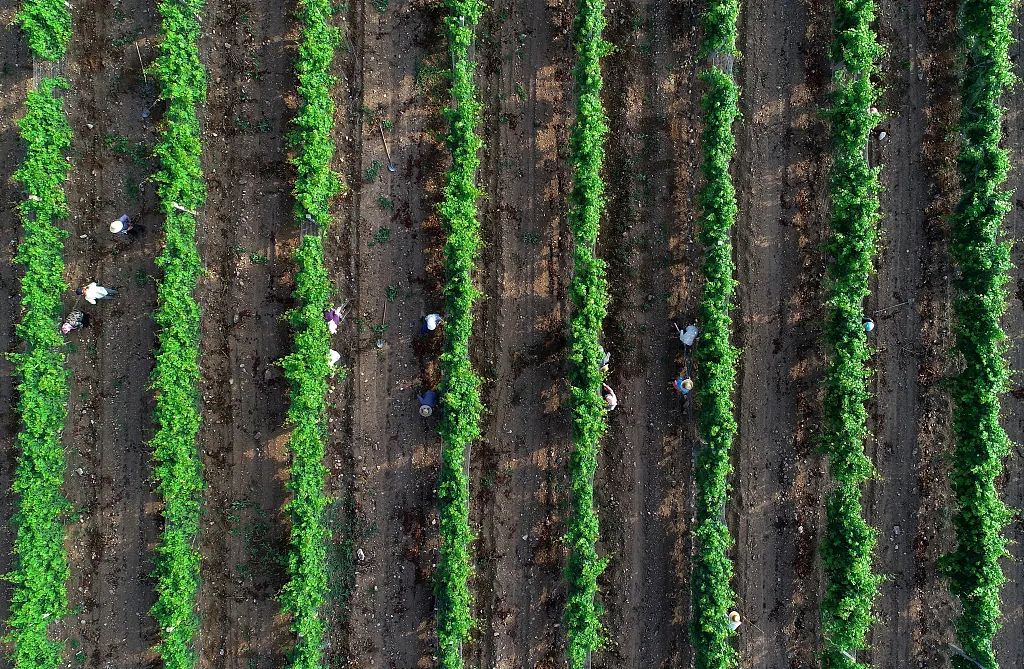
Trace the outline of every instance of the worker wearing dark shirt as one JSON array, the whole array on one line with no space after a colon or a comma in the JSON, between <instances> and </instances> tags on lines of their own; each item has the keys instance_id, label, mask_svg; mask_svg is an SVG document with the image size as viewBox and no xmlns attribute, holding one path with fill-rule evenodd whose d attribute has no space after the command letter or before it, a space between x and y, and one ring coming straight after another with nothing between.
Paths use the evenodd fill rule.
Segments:
<instances>
[{"instance_id":1,"label":"worker wearing dark shirt","mask_svg":"<svg viewBox=\"0 0 1024 669\"><path fill-rule=\"evenodd\" d=\"M436 391L432 389L428 389L427 391L417 396L420 405L419 408L419 414L423 417L427 417L431 416L437 404L438 395Z\"/></svg>"}]
</instances>

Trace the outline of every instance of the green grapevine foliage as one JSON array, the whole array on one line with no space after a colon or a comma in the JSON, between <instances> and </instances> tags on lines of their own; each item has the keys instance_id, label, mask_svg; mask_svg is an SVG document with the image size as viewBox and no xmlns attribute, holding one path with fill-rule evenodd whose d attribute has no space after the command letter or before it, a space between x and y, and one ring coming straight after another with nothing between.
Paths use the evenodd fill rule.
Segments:
<instances>
[{"instance_id":1,"label":"green grapevine foliage","mask_svg":"<svg viewBox=\"0 0 1024 669\"><path fill-rule=\"evenodd\" d=\"M16 20L26 34L32 54L37 58L54 61L61 59L65 54L72 35L70 4L64 0L24 0L16 16Z\"/></svg>"},{"instance_id":2,"label":"green grapevine foliage","mask_svg":"<svg viewBox=\"0 0 1024 669\"><path fill-rule=\"evenodd\" d=\"M207 192L200 162L201 139L196 107L206 99L206 77L197 49L203 0L160 0L158 4L164 36L154 68L167 106L161 136L154 151L161 165L154 176L164 218L165 247L156 262L165 272L157 287L157 308L153 318L160 332L152 381L156 401L155 418L157 429L152 441L155 481L163 502L163 531L158 545L155 571L157 600L151 611L159 626L160 639L157 650L166 669L193 669L196 663L195 639L199 623L196 605L200 573L200 554L196 547L203 485L202 466L195 443L201 420L198 401L200 310L192 294L202 268L195 240L196 219L192 214L203 206Z\"/></svg>"},{"instance_id":3,"label":"green grapevine foliage","mask_svg":"<svg viewBox=\"0 0 1024 669\"><path fill-rule=\"evenodd\" d=\"M1003 529L1012 517L995 488L1011 446L1000 422L1000 394L1005 392L1009 378L1004 355L1006 338L999 321L1005 309L1009 262L1009 244L999 239L1003 218L1010 210L1009 195L1003 186L1010 168L1006 150L1000 148L1003 111L999 99L1013 78L1008 54L1015 3L1010 0L963 0L960 7L960 35L965 58L961 88L960 149L958 164L962 195L952 219L950 251L956 266L953 308L956 353L963 365L952 386L954 447L950 480L957 503L953 519L958 547L943 560L953 594L960 598L961 613L955 627L963 652L986 669L998 668L992 642L1000 626L1000 587L1005 580L998 560L1007 554ZM973 663L961 657L952 658L954 669L975 668Z\"/></svg>"},{"instance_id":4,"label":"green grapevine foliage","mask_svg":"<svg viewBox=\"0 0 1024 669\"><path fill-rule=\"evenodd\" d=\"M452 57L452 105L444 111L450 127L447 139L452 155L452 165L447 174L439 211L446 235L444 251L446 324L444 348L440 360L443 378L440 388L442 411L440 429L442 440L442 465L438 492L440 516L440 544L436 581L438 603L437 626L440 666L444 669L461 667L461 645L472 625L468 580L470 571L469 544L472 538L469 526L468 480L464 470L466 449L480 436L480 421L483 409L479 393L480 382L471 365L469 343L473 327L472 306L479 293L473 282L472 273L481 243L476 201L480 194L474 178L480 163L478 153L482 144L475 131L480 122L481 104L477 101L474 81L475 63L469 56L475 28L483 8L481 0L443 0L448 13L445 19Z\"/></svg>"},{"instance_id":5,"label":"green grapevine foliage","mask_svg":"<svg viewBox=\"0 0 1024 669\"><path fill-rule=\"evenodd\" d=\"M602 397L601 332L608 301L604 261L595 255L595 246L605 205L605 185L601 175L608 124L601 98L602 85L601 58L609 52L611 46L601 37L606 25L604 0L579 0L574 23L574 43L577 55L575 70L577 98L577 116L570 140L570 159L574 174L568 217L574 240L574 271L569 293L574 306L569 325L569 365L573 436L573 446L569 466L572 505L567 523L565 542L569 552L566 574L568 589L565 611L568 662L571 669L582 669L589 653L601 646L602 636L599 608L595 600L598 580L607 562L598 556L595 545L599 536L599 523L593 500L593 479L596 469L600 440L606 429L605 404Z\"/></svg>"},{"instance_id":6,"label":"green grapevine foliage","mask_svg":"<svg viewBox=\"0 0 1024 669\"><path fill-rule=\"evenodd\" d=\"M834 163L829 180L831 201L830 234L826 248L830 261L827 280L828 299L825 337L830 353L824 384L823 449L830 458L830 473L836 485L826 500L826 524L820 550L827 584L822 602L823 666L829 669L852 669L867 666L851 658L865 646L865 638L873 620L871 606L881 578L872 572L872 556L877 534L862 518L861 487L874 473L873 466L863 449L867 434L867 364L870 354L863 325L863 303L869 292L869 278L876 253L877 226L880 218L878 170L868 164L865 147L880 115L872 109L878 95L874 82L880 50L872 25L875 17L874 0L837 0L832 56L836 64L832 107L829 112L832 130Z\"/></svg>"},{"instance_id":7,"label":"green grapevine foliage","mask_svg":"<svg viewBox=\"0 0 1024 669\"><path fill-rule=\"evenodd\" d=\"M64 280L63 241L67 234L57 223L69 214L63 184L71 168L65 156L71 144L72 133L56 90L68 86L62 79L45 79L28 95L26 115L19 121L20 135L27 145L25 160L13 176L29 196L17 207L25 231L15 259L26 267L21 283L22 318L15 331L24 343L24 352L11 355L17 370L21 428L15 440L18 454L13 490L18 496L14 521L16 536L13 548L14 568L8 579L14 584L8 624L10 631L6 639L13 643L12 665L17 669L56 669L61 666L64 643L49 639L47 627L66 613L69 570L64 543L63 515L70 506L61 492L66 466L61 437L67 414L68 378L59 328L62 316L62 294L66 287Z\"/></svg>"},{"instance_id":8,"label":"green grapevine foliage","mask_svg":"<svg viewBox=\"0 0 1024 669\"><path fill-rule=\"evenodd\" d=\"M302 224L307 216L314 222L319 233L305 235L294 256L297 264L295 298L298 306L289 316L295 335L293 352L282 362L292 390L288 417L293 429L289 442L291 461L289 488L293 495L287 506L291 521L291 549L288 566L289 581L282 592L283 609L292 615L292 630L298 638L290 662L291 669L321 669L325 625L319 614L327 587L327 529L323 516L328 500L324 492L327 470L323 463L326 451L326 429L330 336L323 314L329 306L330 282L324 260L323 234L330 221L330 200L341 190L340 178L330 167L335 148L332 135L335 107L331 92L335 80L330 71L335 49L341 39L338 29L330 25L332 6L330 0L306 0L300 3L301 38L296 66L302 106L295 120L297 154L291 161L296 170L295 192L297 217Z\"/></svg>"},{"instance_id":9,"label":"green grapevine foliage","mask_svg":"<svg viewBox=\"0 0 1024 669\"><path fill-rule=\"evenodd\" d=\"M699 404L699 427L703 444L696 457L696 527L694 536L697 549L691 580L692 611L691 634L696 669L726 669L736 665L736 653L730 641L727 614L735 598L731 584L733 566L728 554L732 542L724 517L731 467L729 454L737 428L732 397L739 351L730 343L732 302L736 284L731 235L738 209L729 167L736 147L732 127L738 115L739 90L731 72L714 63L700 75L707 88L701 102L705 118L702 139L704 185L699 194L699 237L704 249L702 272L706 281L698 313L703 330L700 344L695 350ZM703 52L707 57L734 56L739 5L735 0L709 2L702 19L704 33Z\"/></svg>"}]
</instances>

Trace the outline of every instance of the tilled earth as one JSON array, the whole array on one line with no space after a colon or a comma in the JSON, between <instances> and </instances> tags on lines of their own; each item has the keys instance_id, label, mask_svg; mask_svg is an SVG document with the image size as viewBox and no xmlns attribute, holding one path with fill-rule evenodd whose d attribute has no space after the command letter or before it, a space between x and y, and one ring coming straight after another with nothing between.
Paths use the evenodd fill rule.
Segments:
<instances>
[{"instance_id":1,"label":"tilled earth","mask_svg":"<svg viewBox=\"0 0 1024 669\"><path fill-rule=\"evenodd\" d=\"M329 666L386 669L434 666L432 571L437 550L435 492L440 447L435 421L417 416L415 394L438 383L439 337L419 334L421 316L442 309L441 230L435 211L448 158L443 139L447 55L439 3L422 0L356 0L338 5L337 168L347 184L327 239L332 282L347 315L336 342L350 374L332 387L329 456L332 531ZM470 459L476 628L465 653L469 666L561 668L566 464L570 445L564 353L572 247L565 223L573 91L572 4L558 0L495 0L484 15L475 47L484 112L480 207L483 238L474 362L484 379L485 425ZM696 198L700 157L698 8L680 0L610 0L608 37L617 48L605 61L609 202L599 250L608 261L612 296L605 343L612 356L610 383L618 394L595 483L608 568L600 583L609 643L592 660L600 668L689 667L688 621L694 408L676 399L669 382L686 363L673 326L693 322L700 293ZM826 190L829 10L814 0L766 0L743 7L736 74L743 90L734 173L741 210L736 229L739 434L728 519L734 534L738 606L746 619L739 641L742 665L772 669L815 667L821 574L816 555L828 482L816 445L820 412ZM294 108L295 7L252 0L209 0L200 52L209 70L209 100L201 112L210 198L200 217L198 240L206 268L196 295L203 306L202 452L209 484L200 547L203 553L201 665L220 669L269 669L283 666L290 636L275 599L284 579L287 390L276 362L290 349L287 325L297 230L293 222L287 132ZM74 131L66 276L72 287L93 280L122 289L117 300L92 308L93 325L69 339L68 495L75 507L68 539L73 614L62 623L70 666L133 669L154 666L152 555L160 524L150 476L154 283L161 233L149 158L162 110L148 73L160 27L152 3L121 0L75 8L75 32L65 70L73 86L65 99ZM885 669L946 667L955 607L937 570L937 557L952 546L945 456L949 452L950 284L946 218L957 198L952 144L956 113L955 1L881 0L878 30L885 47L883 121L869 154L883 172L881 252L867 309L876 321L870 451L881 474L863 495L869 519L880 531L876 568L886 574L866 661ZM14 349L18 270L11 263L19 228L13 211L20 193L8 179L22 156L14 125L32 78L31 59L4 6L0 43L0 349ZM1004 667L1024 666L1022 530L1014 524L999 650ZM1005 322L1012 368L1024 367L1024 276L1015 270ZM10 487L16 417L6 410L0 419L0 486ZM1020 88L1007 96L1007 146L1016 165L1023 150ZM1017 378L1003 406L1010 437L1024 440L1024 393ZM111 241L105 223L128 212L146 228L132 244ZM1007 503L1024 506L1024 477L1018 448L1003 480ZM15 395L8 362L0 362L0 405L10 407ZM1017 194L1006 228L1017 239L1024 202ZM1013 171L1010 187L1024 193L1024 170ZM9 520L13 500L3 495L0 515Z\"/></svg>"}]
</instances>

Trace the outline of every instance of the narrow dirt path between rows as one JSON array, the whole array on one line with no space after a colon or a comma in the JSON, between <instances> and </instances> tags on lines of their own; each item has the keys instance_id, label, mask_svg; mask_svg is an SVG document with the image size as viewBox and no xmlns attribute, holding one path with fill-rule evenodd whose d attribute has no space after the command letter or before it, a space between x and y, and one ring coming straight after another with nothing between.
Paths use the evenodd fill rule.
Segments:
<instances>
[{"instance_id":1,"label":"narrow dirt path between rows","mask_svg":"<svg viewBox=\"0 0 1024 669\"><path fill-rule=\"evenodd\" d=\"M877 324L871 342L875 347L869 451L880 474L863 495L867 521L879 530L875 570L887 575L875 604L877 619L869 639L874 665L895 668L926 662L926 667L940 662L936 639L948 634L951 606L946 583L938 574L935 556L950 545L940 509L950 501L940 453L949 446L949 403L939 396L938 382L948 347L949 283L941 221L951 201L948 167L953 145L933 141L952 134L948 124L956 94L951 76L953 3L929 10L924 3L882 2L877 31L888 52L881 65L886 83L879 107L886 116L872 139L869 156L882 170L880 249L866 310Z\"/></svg>"},{"instance_id":2,"label":"narrow dirt path between rows","mask_svg":"<svg viewBox=\"0 0 1024 669\"><path fill-rule=\"evenodd\" d=\"M599 251L608 262L611 303L605 329L605 346L612 353L609 381L620 399L620 409L609 415L609 432L604 441L596 485L602 524L601 551L611 558L602 581L601 600L607 608L608 648L594 656L594 667L667 667L688 665L689 579L692 455L697 436L694 404L682 400L670 386L678 370L693 365L685 358L673 322L682 327L696 320L699 276L695 202L699 166L696 10L682 4L628 1L610 3L608 38L617 49L605 62L610 127L607 174L609 206Z\"/></svg>"},{"instance_id":3,"label":"narrow dirt path between rows","mask_svg":"<svg viewBox=\"0 0 1024 669\"><path fill-rule=\"evenodd\" d=\"M820 14L818 3L776 0L744 7L739 48L744 56L738 67L743 119L738 126L738 153L734 164L740 211L736 232L738 299L736 344L742 348L737 397L739 432L734 455L733 497L728 515L735 538L737 606L749 623L738 639L742 664L799 669L817 666L820 573L815 556L823 523L823 462L814 450L820 419L819 383L822 369L821 335L824 259L820 244L827 223L824 194L826 147L824 127L818 113L829 85L826 48L830 39L830 16Z\"/></svg>"},{"instance_id":4,"label":"narrow dirt path between rows","mask_svg":"<svg viewBox=\"0 0 1024 669\"><path fill-rule=\"evenodd\" d=\"M347 630L349 666L364 668L431 667L435 646L431 565L436 561L436 484L440 452L436 418L424 419L417 414L416 394L440 381L435 361L440 349L440 333L422 337L419 332L422 315L442 309L438 221L433 213L447 156L435 134L442 128L439 110L444 88L437 75L447 61L438 8L427 2L396 3L382 12L368 0L349 6L349 39L352 53L348 74L348 105L342 104L351 124L341 161L347 167L349 226L339 233L348 240L349 265L337 280L346 287L351 309L340 334L351 366L351 400L346 408L348 433L333 436L351 449L354 478L355 547L364 557L357 561ZM384 125L396 171L390 173L379 129ZM386 327L380 328L387 304Z\"/></svg>"},{"instance_id":5,"label":"narrow dirt path between rows","mask_svg":"<svg viewBox=\"0 0 1024 669\"><path fill-rule=\"evenodd\" d=\"M16 208L21 199L20 189L8 179L21 163L25 153L15 122L24 112L24 104L31 80L32 66L27 44L17 28L12 27L14 9L5 7L0 13L0 172L3 176L0 180L0 352L16 350L15 325L21 314L19 281L22 273L13 260L21 234ZM15 536L9 522L14 511L15 497L9 493L15 466L15 437L19 427L18 415L14 409L16 400L13 363L0 357L0 442L0 538L0 546L10 546ZM7 581L0 581L0 620L6 620L11 590ZM0 573L8 573L13 566L9 550L0 551ZM10 662L0 657L0 668L8 669Z\"/></svg>"},{"instance_id":6,"label":"narrow dirt path between rows","mask_svg":"<svg viewBox=\"0 0 1024 669\"><path fill-rule=\"evenodd\" d=\"M152 434L152 400L149 387L156 333L151 315L155 307L154 258L160 249L161 219L156 213L155 187L148 179L155 166L149 156L156 137L154 122L161 110L150 108L156 96L155 81L140 68L152 58L158 21L154 7L138 0L123 0L76 13L66 72L71 84L67 107L73 134L73 166L67 190L71 213L66 251L67 278L72 288L94 281L119 290L118 298L92 306L68 293L67 310L77 305L93 319L87 328L68 337L69 365L72 377L65 445L68 455L67 493L76 511L66 534L70 560L69 603L76 613L63 621L69 660L98 667L143 668L153 661L156 629L147 612L155 599L151 579L153 548L159 527L150 478L150 452L147 443ZM117 239L108 231L109 221L126 212L142 229L133 241Z\"/></svg>"},{"instance_id":7,"label":"narrow dirt path between rows","mask_svg":"<svg viewBox=\"0 0 1024 669\"><path fill-rule=\"evenodd\" d=\"M479 346L483 353L480 372L485 380L484 401L490 412L485 419L482 440L473 452L471 525L478 530L474 586L475 614L480 623L469 661L483 667L559 667L564 643L561 621L564 593L562 578L562 511L567 501L565 471L570 435L565 403L563 346L567 315L568 239L564 226L565 202L569 185L566 149L571 118L570 28L572 17L569 8L540 0L505 1L490 6L478 34L480 96L485 105L482 133L485 145L479 183L488 195L480 202L485 247L479 272L484 298L477 329Z\"/></svg>"},{"instance_id":8,"label":"narrow dirt path between rows","mask_svg":"<svg viewBox=\"0 0 1024 669\"><path fill-rule=\"evenodd\" d=\"M292 305L292 252L299 232L293 221L284 136L293 113L293 6L288 3L272 12L251 0L213 1L206 4L201 52L209 73L209 98L201 117L204 129L204 167L209 189L208 203L199 218L197 237L206 271L196 292L203 311L201 348L203 423L200 438L207 484L200 548L204 559L199 611L204 621L200 646L203 667L265 669L282 666L291 640L276 597L285 580L287 533L282 511L288 464L284 423L288 395L278 361L291 350L290 333L283 316Z\"/></svg>"}]
</instances>

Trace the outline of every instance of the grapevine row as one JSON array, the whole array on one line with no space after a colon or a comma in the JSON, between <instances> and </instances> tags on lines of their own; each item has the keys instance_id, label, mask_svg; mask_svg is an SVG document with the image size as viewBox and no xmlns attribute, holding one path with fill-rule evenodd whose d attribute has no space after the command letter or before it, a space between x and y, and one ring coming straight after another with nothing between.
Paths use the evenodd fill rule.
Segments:
<instances>
[{"instance_id":1,"label":"grapevine row","mask_svg":"<svg viewBox=\"0 0 1024 669\"><path fill-rule=\"evenodd\" d=\"M877 534L862 517L861 487L875 471L863 448L867 437L868 361L870 355L864 323L863 303L869 292L869 278L876 253L877 225L879 221L879 170L870 166L865 152L869 137L880 117L874 106L878 93L874 82L880 50L872 25L876 10L873 0L837 0L832 55L835 65L833 99L829 114L832 128L833 166L828 180L831 201L830 232L825 251L831 260L827 272L828 299L824 339L830 352L824 383L823 448L830 459L829 470L835 486L826 499L826 523L820 548L826 585L821 607L824 667L850 669L867 666L854 659L857 651L865 648L865 638L873 620L871 605L881 579L872 572L872 556Z\"/></svg>"},{"instance_id":2,"label":"grapevine row","mask_svg":"<svg viewBox=\"0 0 1024 669\"><path fill-rule=\"evenodd\" d=\"M703 444L696 455L695 470L696 493L694 542L697 549L691 580L692 611L691 634L696 669L724 669L737 665L727 616L735 597L731 583L734 568L728 554L732 542L724 515L731 469L730 451L737 428L732 397L739 351L730 343L732 302L736 284L731 235L738 209L735 191L729 169L736 145L732 127L738 115L739 88L734 80L731 67L736 51L738 0L717 0L709 4L702 18L703 35L702 52L710 64L701 74L706 90L700 103L705 117L701 140L703 156L701 170L704 182L699 194L699 238L704 250L702 268L705 284L699 308L699 320L702 325L701 343L695 348L699 394L699 430Z\"/></svg>"},{"instance_id":3,"label":"grapevine row","mask_svg":"<svg viewBox=\"0 0 1024 669\"><path fill-rule=\"evenodd\" d=\"M64 643L50 639L47 627L67 613L68 558L64 546L64 519L69 504L61 491L67 465L61 439L67 415L68 378L59 328L62 316L62 294L66 288L64 280L63 241L67 234L57 223L69 213L63 185L71 168L65 156L73 137L57 90L68 85L61 79L44 79L28 94L26 115L19 121L20 135L27 146L25 159L13 177L28 195L18 208L24 231L15 260L26 267L21 282L22 317L15 331L24 344L23 352L12 354L17 373L21 427L16 437L17 461L13 490L18 496L15 516L14 567L8 578L13 584L6 639L13 644L12 662L15 669L56 669L61 666Z\"/></svg>"},{"instance_id":4,"label":"grapevine row","mask_svg":"<svg viewBox=\"0 0 1024 669\"><path fill-rule=\"evenodd\" d=\"M599 536L599 523L593 500L593 483L601 439L606 429L605 403L602 397L601 333L608 302L605 262L594 254L600 223L605 206L605 185L601 175L608 124L601 98L602 85L601 58L609 52L610 46L602 37L606 24L604 0L579 0L574 23L574 45L577 55L575 70L577 113L570 140L570 160L573 170L573 184L569 200L568 221L574 239L573 270L570 291L573 309L569 325L569 377L571 397L573 448L569 462L571 507L564 540L569 552L566 574L568 589L565 611L567 654L570 669L582 669L589 654L601 645L602 629L596 597L598 579L607 562L598 556L595 546Z\"/></svg>"},{"instance_id":5,"label":"grapevine row","mask_svg":"<svg viewBox=\"0 0 1024 669\"><path fill-rule=\"evenodd\" d=\"M156 551L156 601L151 611L159 626L158 653L166 669L193 669L196 663L196 636L199 624L196 603L200 574L200 554L196 547L203 485L202 465L197 451L196 440L201 420L198 401L200 310L192 294L202 268L195 241L196 213L205 203L206 189L200 163L201 139L196 107L206 99L206 77L197 49L203 0L159 0L158 7L163 35L154 69L167 107L155 152L160 164L155 176L161 210L164 215L165 247L156 262L165 272L157 287L157 307L153 318L159 330L152 384L155 394L155 420L157 429L152 441L156 488L163 501L163 529Z\"/></svg>"},{"instance_id":6,"label":"grapevine row","mask_svg":"<svg viewBox=\"0 0 1024 669\"><path fill-rule=\"evenodd\" d=\"M325 262L323 236L330 222L330 201L341 189L340 177L330 168L335 148L332 136L335 106L331 91L335 81L330 68L341 34L330 23L332 8L330 0L305 0L299 4L301 31L297 63L298 91L302 104L294 123L296 127L295 183L296 213L300 225L314 224L315 232L304 235L294 256L297 267L294 297L298 306L289 315L294 332L294 351L282 361L292 391L288 417L293 429L289 441L291 463L288 487L293 496L286 506L291 522L291 548L288 564L289 580L282 593L282 608L291 615L291 627L297 638L289 664L294 669L321 669L325 625L320 613L327 587L327 529L323 518L328 501L324 491L327 470L323 463L326 451L326 430L330 335L323 314L329 308L330 284Z\"/></svg>"},{"instance_id":7,"label":"grapevine row","mask_svg":"<svg viewBox=\"0 0 1024 669\"><path fill-rule=\"evenodd\" d=\"M1003 186L1010 168L1006 150L1000 148L1003 111L999 100L1012 79L1008 53L1014 4L1011 0L963 0L960 11L960 37L965 56L961 88L960 149L958 161L962 196L952 218L950 252L956 267L953 302L955 351L963 365L953 384L953 428L955 445L950 476L956 504L953 520L957 538L957 548L943 560L953 594L960 598L961 612L956 624L957 639L968 659L959 656L952 658L955 669L998 668L992 642L1000 626L1000 587L1005 580L998 561L1008 553L1002 531L1012 515L1000 499L995 483L1011 446L1000 423L1000 396L1010 381L1004 355L1006 339L999 322L1007 301L1005 286L1009 265L1009 245L1000 238L1003 218L1010 210L1009 195Z\"/></svg>"},{"instance_id":8,"label":"grapevine row","mask_svg":"<svg viewBox=\"0 0 1024 669\"><path fill-rule=\"evenodd\" d=\"M24 30L34 57L45 60L56 61L62 58L65 54L72 34L70 4L64 0L23 0L15 20Z\"/></svg>"},{"instance_id":9,"label":"grapevine row","mask_svg":"<svg viewBox=\"0 0 1024 669\"><path fill-rule=\"evenodd\" d=\"M440 361L443 376L440 388L442 408L440 431L442 442L442 461L438 493L440 541L436 578L439 662L442 669L462 667L461 648L472 624L468 583L470 568L469 488L465 468L465 452L480 435L480 422L483 410L479 392L480 381L471 366L469 342L473 327L472 307L480 293L473 283L472 273L481 244L476 202L480 194L475 182L482 142L477 135L482 105L477 101L474 81L475 63L470 56L476 25L484 8L481 0L444 0L445 20L452 60L451 106L444 111L450 125L447 142L452 154L452 165L446 176L439 212L446 236L444 252L446 328L444 346Z\"/></svg>"}]
</instances>

